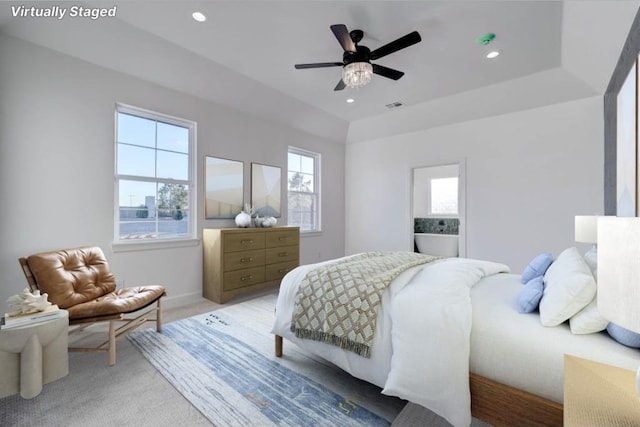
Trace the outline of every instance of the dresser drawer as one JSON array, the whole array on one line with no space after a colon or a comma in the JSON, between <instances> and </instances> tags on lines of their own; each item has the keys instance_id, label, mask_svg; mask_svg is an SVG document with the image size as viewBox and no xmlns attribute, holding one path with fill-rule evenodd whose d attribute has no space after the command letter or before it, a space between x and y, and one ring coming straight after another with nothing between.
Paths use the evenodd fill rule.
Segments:
<instances>
[{"instance_id":1,"label":"dresser drawer","mask_svg":"<svg viewBox=\"0 0 640 427\"><path fill-rule=\"evenodd\" d=\"M296 259L295 261L291 261L273 264L266 266L266 281L273 280L278 280L282 278L287 273L297 267L299 263Z\"/></svg>"},{"instance_id":2,"label":"dresser drawer","mask_svg":"<svg viewBox=\"0 0 640 427\"><path fill-rule=\"evenodd\" d=\"M265 233L248 232L246 233L224 233L224 252L232 252L250 250L261 249L265 247Z\"/></svg>"},{"instance_id":3,"label":"dresser drawer","mask_svg":"<svg viewBox=\"0 0 640 427\"><path fill-rule=\"evenodd\" d=\"M266 264L278 263L288 261L297 261L299 257L299 245L293 246L284 246L266 249Z\"/></svg>"},{"instance_id":4,"label":"dresser drawer","mask_svg":"<svg viewBox=\"0 0 640 427\"><path fill-rule=\"evenodd\" d=\"M203 296L216 302L222 304L237 296L278 286L280 280L286 273L299 265L299 227L282 227L264 228L257 228L203 228L203 239L204 264L203 273Z\"/></svg>"},{"instance_id":5,"label":"dresser drawer","mask_svg":"<svg viewBox=\"0 0 640 427\"><path fill-rule=\"evenodd\" d=\"M264 282L265 280L265 266L239 270L229 272L225 272L224 275L223 289L226 291L240 288Z\"/></svg>"},{"instance_id":6,"label":"dresser drawer","mask_svg":"<svg viewBox=\"0 0 640 427\"><path fill-rule=\"evenodd\" d=\"M231 252L224 253L224 262L223 267L224 271L229 271L249 268L264 265L265 263L265 249L258 249L258 250Z\"/></svg>"},{"instance_id":7,"label":"dresser drawer","mask_svg":"<svg viewBox=\"0 0 640 427\"><path fill-rule=\"evenodd\" d=\"M299 232L297 228L295 229L289 229L273 231L269 231L266 235L266 245L268 248L275 247L295 245L299 244Z\"/></svg>"}]
</instances>

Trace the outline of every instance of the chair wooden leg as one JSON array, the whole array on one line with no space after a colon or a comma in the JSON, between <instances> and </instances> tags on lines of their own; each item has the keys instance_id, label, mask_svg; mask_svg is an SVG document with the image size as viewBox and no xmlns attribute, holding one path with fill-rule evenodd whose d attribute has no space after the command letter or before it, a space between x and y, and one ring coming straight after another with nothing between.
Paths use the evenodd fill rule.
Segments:
<instances>
[{"instance_id":1,"label":"chair wooden leg","mask_svg":"<svg viewBox=\"0 0 640 427\"><path fill-rule=\"evenodd\" d=\"M116 363L116 346L115 325L115 321L110 319L109 324L108 350L108 362L111 367Z\"/></svg>"},{"instance_id":2,"label":"chair wooden leg","mask_svg":"<svg viewBox=\"0 0 640 427\"><path fill-rule=\"evenodd\" d=\"M157 303L156 316L156 328L157 332L161 332L162 328L161 311L161 299L158 299Z\"/></svg>"}]
</instances>

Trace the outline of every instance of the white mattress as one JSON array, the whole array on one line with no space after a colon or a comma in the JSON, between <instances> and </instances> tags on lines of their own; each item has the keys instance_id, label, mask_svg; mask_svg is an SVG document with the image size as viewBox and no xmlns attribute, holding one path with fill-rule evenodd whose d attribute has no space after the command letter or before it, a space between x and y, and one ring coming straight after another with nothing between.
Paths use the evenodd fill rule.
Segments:
<instances>
[{"instance_id":1,"label":"white mattress","mask_svg":"<svg viewBox=\"0 0 640 427\"><path fill-rule=\"evenodd\" d=\"M470 372L557 402L563 402L563 374L564 354L570 354L636 371L640 364L640 352L617 343L604 332L586 335L575 335L571 333L568 324L552 327L541 326L538 313L522 314L517 312L516 299L522 286L519 275L509 274L497 274L480 280L471 290L472 307L473 305L470 354ZM383 388L389 371L392 352L390 336L391 322L386 308L397 284L412 274L415 267L401 274L384 295L373 344L371 358L367 359L337 347L314 341L299 339L289 330L297 286L299 282L313 265L307 265L294 270L283 279L276 309L277 316L272 332L333 363L353 375Z\"/></svg>"},{"instance_id":2,"label":"white mattress","mask_svg":"<svg viewBox=\"0 0 640 427\"><path fill-rule=\"evenodd\" d=\"M610 338L606 332L586 335L573 335L567 323L554 327L545 327L541 325L538 313L522 314L517 312L516 300L522 286L519 275L507 274L499 274L483 279L472 288L471 295L473 307L473 323L471 337L470 371L487 378L537 395L558 402L563 402L563 374L564 354L569 354L636 371L640 364L640 351L621 345Z\"/></svg>"}]
</instances>

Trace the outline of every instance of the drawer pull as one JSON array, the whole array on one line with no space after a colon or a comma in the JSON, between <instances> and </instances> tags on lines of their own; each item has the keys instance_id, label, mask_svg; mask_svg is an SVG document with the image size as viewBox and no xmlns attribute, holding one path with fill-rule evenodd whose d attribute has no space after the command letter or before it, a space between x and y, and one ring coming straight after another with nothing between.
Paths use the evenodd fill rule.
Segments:
<instances>
[{"instance_id":1,"label":"drawer pull","mask_svg":"<svg viewBox=\"0 0 640 427\"><path fill-rule=\"evenodd\" d=\"M281 252L277 255L280 257L286 257L288 254L288 252Z\"/></svg>"},{"instance_id":2,"label":"drawer pull","mask_svg":"<svg viewBox=\"0 0 640 427\"><path fill-rule=\"evenodd\" d=\"M241 281L244 281L252 279L254 277L251 275L247 275L249 276L241 276Z\"/></svg>"},{"instance_id":3,"label":"drawer pull","mask_svg":"<svg viewBox=\"0 0 640 427\"><path fill-rule=\"evenodd\" d=\"M289 271L289 269L283 268L281 269L279 269L278 272L281 273L285 273Z\"/></svg>"},{"instance_id":4,"label":"drawer pull","mask_svg":"<svg viewBox=\"0 0 640 427\"><path fill-rule=\"evenodd\" d=\"M277 239L280 241L286 240L289 238L286 236L281 236Z\"/></svg>"},{"instance_id":5,"label":"drawer pull","mask_svg":"<svg viewBox=\"0 0 640 427\"><path fill-rule=\"evenodd\" d=\"M249 244L254 242L253 239L248 239L250 240L241 240L241 244L244 244L249 243Z\"/></svg>"},{"instance_id":6,"label":"drawer pull","mask_svg":"<svg viewBox=\"0 0 640 427\"><path fill-rule=\"evenodd\" d=\"M248 257L250 258L241 258L240 261L242 263L249 262L253 261L253 257Z\"/></svg>"}]
</instances>

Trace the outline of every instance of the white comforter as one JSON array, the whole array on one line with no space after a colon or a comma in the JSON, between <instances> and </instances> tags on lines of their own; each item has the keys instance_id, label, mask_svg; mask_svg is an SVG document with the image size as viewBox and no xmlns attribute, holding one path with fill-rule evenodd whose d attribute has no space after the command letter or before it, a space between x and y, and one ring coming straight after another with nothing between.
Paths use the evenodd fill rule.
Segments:
<instances>
[{"instance_id":1,"label":"white comforter","mask_svg":"<svg viewBox=\"0 0 640 427\"><path fill-rule=\"evenodd\" d=\"M385 293L378 316L376 332L371 354L369 359L327 344L296 338L290 330L293 307L298 286L308 271L320 264L302 266L289 273L282 281L276 309L276 317L273 332L330 361L356 377L366 380L383 388L382 393L399 397L427 407L445 418L455 426L469 426L471 420L469 382L469 361L471 318L470 290L482 277L509 271L507 266L493 262L455 258L451 258L411 268L396 278Z\"/></svg>"}]
</instances>

